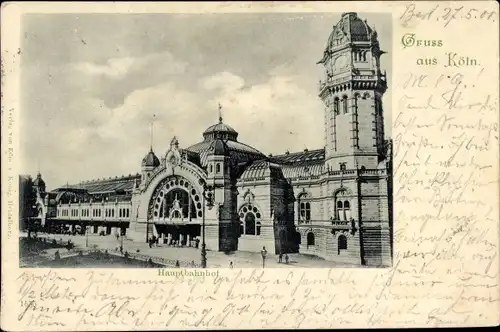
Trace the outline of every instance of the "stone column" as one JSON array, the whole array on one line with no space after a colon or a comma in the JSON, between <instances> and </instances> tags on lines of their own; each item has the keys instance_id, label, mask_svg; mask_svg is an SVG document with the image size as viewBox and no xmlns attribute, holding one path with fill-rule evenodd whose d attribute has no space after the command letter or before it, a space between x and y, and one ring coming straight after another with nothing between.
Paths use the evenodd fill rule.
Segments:
<instances>
[{"instance_id":1,"label":"stone column","mask_svg":"<svg viewBox=\"0 0 500 332\"><path fill-rule=\"evenodd\" d=\"M165 235L166 234L162 232L161 234L162 244L166 244Z\"/></svg>"},{"instance_id":2,"label":"stone column","mask_svg":"<svg viewBox=\"0 0 500 332\"><path fill-rule=\"evenodd\" d=\"M173 234L169 233L167 235L167 244L170 245L172 241L172 235Z\"/></svg>"},{"instance_id":3,"label":"stone column","mask_svg":"<svg viewBox=\"0 0 500 332\"><path fill-rule=\"evenodd\" d=\"M179 235L179 245L181 245L183 240L183 235L181 232Z\"/></svg>"},{"instance_id":4,"label":"stone column","mask_svg":"<svg viewBox=\"0 0 500 332\"><path fill-rule=\"evenodd\" d=\"M187 237L186 243L189 248L191 246L190 241L190 235L188 234L186 235Z\"/></svg>"}]
</instances>

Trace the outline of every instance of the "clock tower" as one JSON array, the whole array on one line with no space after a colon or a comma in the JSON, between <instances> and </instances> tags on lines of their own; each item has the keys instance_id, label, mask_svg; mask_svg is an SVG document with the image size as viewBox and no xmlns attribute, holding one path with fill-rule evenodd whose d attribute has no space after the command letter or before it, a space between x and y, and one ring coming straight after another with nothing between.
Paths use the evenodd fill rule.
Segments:
<instances>
[{"instance_id":1,"label":"clock tower","mask_svg":"<svg viewBox=\"0 0 500 332\"><path fill-rule=\"evenodd\" d=\"M323 57L318 63L324 65L324 78L320 83L320 91L319 95L325 105L325 152L326 166L331 170L364 168L369 169L376 169L379 163L384 157L384 122L382 102L382 97L387 88L386 75L380 71L380 56L386 52L380 50L376 32L355 13L343 13L339 22L334 27L329 37Z\"/></svg>"}]
</instances>

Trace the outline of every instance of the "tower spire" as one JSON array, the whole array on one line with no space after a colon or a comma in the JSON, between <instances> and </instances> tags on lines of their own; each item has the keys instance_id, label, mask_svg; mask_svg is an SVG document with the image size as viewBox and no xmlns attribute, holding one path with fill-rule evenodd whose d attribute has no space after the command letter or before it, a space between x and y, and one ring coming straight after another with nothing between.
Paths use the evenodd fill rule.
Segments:
<instances>
[{"instance_id":1,"label":"tower spire","mask_svg":"<svg viewBox=\"0 0 500 332\"><path fill-rule=\"evenodd\" d=\"M150 124L150 151L153 151L153 147L152 149L153 143L153 128L155 116L153 113L153 117L152 120Z\"/></svg>"},{"instance_id":2,"label":"tower spire","mask_svg":"<svg viewBox=\"0 0 500 332\"><path fill-rule=\"evenodd\" d=\"M218 113L219 123L222 123L223 120L222 115L222 107L220 103L218 103Z\"/></svg>"}]
</instances>

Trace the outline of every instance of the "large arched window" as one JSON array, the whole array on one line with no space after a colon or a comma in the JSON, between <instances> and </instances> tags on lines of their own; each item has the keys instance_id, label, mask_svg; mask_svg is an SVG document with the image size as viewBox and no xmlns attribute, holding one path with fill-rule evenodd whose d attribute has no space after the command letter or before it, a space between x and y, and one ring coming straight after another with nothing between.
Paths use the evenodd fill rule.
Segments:
<instances>
[{"instance_id":1,"label":"large arched window","mask_svg":"<svg viewBox=\"0 0 500 332\"><path fill-rule=\"evenodd\" d=\"M338 254L340 254L340 251L345 250L347 250L347 239L345 235L340 235L338 238Z\"/></svg>"},{"instance_id":2,"label":"large arched window","mask_svg":"<svg viewBox=\"0 0 500 332\"><path fill-rule=\"evenodd\" d=\"M149 218L158 219L186 219L190 220L203 217L202 206L202 197L194 187L184 178L180 176L173 176L164 179L157 187L151 198L148 215Z\"/></svg>"},{"instance_id":3,"label":"large arched window","mask_svg":"<svg viewBox=\"0 0 500 332\"><path fill-rule=\"evenodd\" d=\"M359 99L361 99L361 97L359 93L355 93L354 98L354 103L355 109L357 112L359 104Z\"/></svg>"},{"instance_id":4,"label":"large arched window","mask_svg":"<svg viewBox=\"0 0 500 332\"><path fill-rule=\"evenodd\" d=\"M160 218L179 219L196 218L196 209L195 204L192 200L189 193L185 190L179 188L175 188L168 192L162 202L162 207L160 210Z\"/></svg>"},{"instance_id":5,"label":"large arched window","mask_svg":"<svg viewBox=\"0 0 500 332\"><path fill-rule=\"evenodd\" d=\"M299 212L298 210L299 223L310 223L311 219L311 203L310 201L311 197L308 193L304 193L299 196L298 200L298 204Z\"/></svg>"},{"instance_id":6,"label":"large arched window","mask_svg":"<svg viewBox=\"0 0 500 332\"><path fill-rule=\"evenodd\" d=\"M246 214L244 222L245 222L245 225L246 235L255 235L256 233L255 225L256 227L255 219L255 215L251 212Z\"/></svg>"},{"instance_id":7,"label":"large arched window","mask_svg":"<svg viewBox=\"0 0 500 332\"><path fill-rule=\"evenodd\" d=\"M336 198L336 219L342 221L347 221L351 220L351 209L350 202L347 196L347 192L344 190L342 190L337 193Z\"/></svg>"},{"instance_id":8,"label":"large arched window","mask_svg":"<svg viewBox=\"0 0 500 332\"><path fill-rule=\"evenodd\" d=\"M347 114L348 112L348 99L346 95L345 94L342 98L342 104L343 114Z\"/></svg>"},{"instance_id":9,"label":"large arched window","mask_svg":"<svg viewBox=\"0 0 500 332\"><path fill-rule=\"evenodd\" d=\"M240 233L246 235L257 235L257 236L261 234L261 221L260 223L261 215L259 209L251 204L246 204L241 208L239 213L240 219Z\"/></svg>"},{"instance_id":10,"label":"large arched window","mask_svg":"<svg viewBox=\"0 0 500 332\"><path fill-rule=\"evenodd\" d=\"M333 105L334 105L334 112L337 116L340 112L339 98L337 97L335 97Z\"/></svg>"},{"instance_id":11,"label":"large arched window","mask_svg":"<svg viewBox=\"0 0 500 332\"><path fill-rule=\"evenodd\" d=\"M307 235L307 246L314 246L315 244L315 237L313 233L311 232L310 231Z\"/></svg>"}]
</instances>

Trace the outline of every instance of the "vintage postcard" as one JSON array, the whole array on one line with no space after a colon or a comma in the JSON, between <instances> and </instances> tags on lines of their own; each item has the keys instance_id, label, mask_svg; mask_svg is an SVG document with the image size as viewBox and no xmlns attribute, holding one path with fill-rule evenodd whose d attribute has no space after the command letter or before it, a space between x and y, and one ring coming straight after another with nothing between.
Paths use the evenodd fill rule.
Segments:
<instances>
[{"instance_id":1,"label":"vintage postcard","mask_svg":"<svg viewBox=\"0 0 500 332\"><path fill-rule=\"evenodd\" d=\"M104 330L263 329L490 326L499 325L499 67L498 5L492 1L450 2L345 2L81 3L9 2L2 5L2 329L16 331L100 331Z\"/></svg>"}]
</instances>

